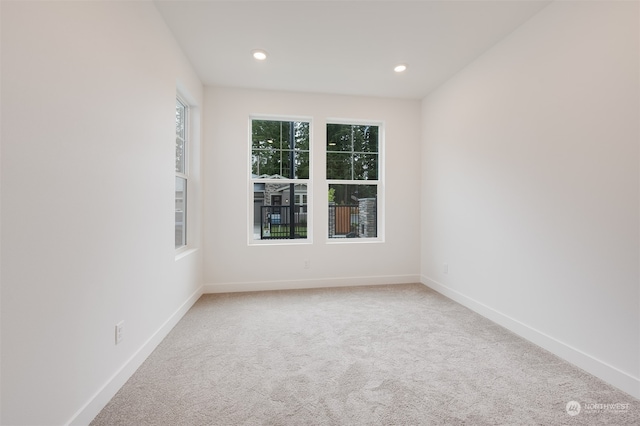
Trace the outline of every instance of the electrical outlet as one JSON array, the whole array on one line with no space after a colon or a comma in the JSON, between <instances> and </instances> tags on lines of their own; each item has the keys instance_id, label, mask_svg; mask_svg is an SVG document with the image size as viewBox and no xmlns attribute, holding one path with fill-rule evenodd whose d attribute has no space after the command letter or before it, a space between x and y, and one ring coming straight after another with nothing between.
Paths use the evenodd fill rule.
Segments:
<instances>
[{"instance_id":1,"label":"electrical outlet","mask_svg":"<svg viewBox=\"0 0 640 426\"><path fill-rule=\"evenodd\" d=\"M449 266L446 262L443 266L443 272L444 274L448 274L449 270Z\"/></svg>"},{"instance_id":2,"label":"electrical outlet","mask_svg":"<svg viewBox=\"0 0 640 426\"><path fill-rule=\"evenodd\" d=\"M310 260L306 259L304 262L304 269L310 269Z\"/></svg>"},{"instance_id":3,"label":"electrical outlet","mask_svg":"<svg viewBox=\"0 0 640 426\"><path fill-rule=\"evenodd\" d=\"M121 321L115 325L115 345L119 344L122 340L124 336L123 337L124 327L124 321Z\"/></svg>"}]
</instances>

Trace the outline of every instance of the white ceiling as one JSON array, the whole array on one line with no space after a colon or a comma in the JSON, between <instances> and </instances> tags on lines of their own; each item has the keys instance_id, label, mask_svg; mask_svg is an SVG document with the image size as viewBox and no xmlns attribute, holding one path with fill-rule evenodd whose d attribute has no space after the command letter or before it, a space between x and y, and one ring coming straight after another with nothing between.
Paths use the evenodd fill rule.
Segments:
<instances>
[{"instance_id":1,"label":"white ceiling","mask_svg":"<svg viewBox=\"0 0 640 426\"><path fill-rule=\"evenodd\" d=\"M419 99L464 67L547 5L551 0L473 1L404 1L400 0L390 1L281 1L155 0L156 6L205 85ZM250 56L253 49L265 49L269 54L267 61L259 62ZM392 69L399 63L408 63L408 71L397 75Z\"/></svg>"}]
</instances>

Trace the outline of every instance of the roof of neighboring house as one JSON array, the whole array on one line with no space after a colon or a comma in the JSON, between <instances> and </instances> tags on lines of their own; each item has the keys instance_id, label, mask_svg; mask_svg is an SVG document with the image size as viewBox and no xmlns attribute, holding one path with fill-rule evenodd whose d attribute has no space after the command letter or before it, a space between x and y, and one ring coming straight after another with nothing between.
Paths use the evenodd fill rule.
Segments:
<instances>
[{"instance_id":1,"label":"roof of neighboring house","mask_svg":"<svg viewBox=\"0 0 640 426\"><path fill-rule=\"evenodd\" d=\"M295 185L296 191L296 193L302 193L307 192L306 184L297 184ZM284 185L282 186L277 188L272 192L283 192L289 190L289 185ZM300 191L297 190L297 188L304 188L304 190Z\"/></svg>"},{"instance_id":2,"label":"roof of neighboring house","mask_svg":"<svg viewBox=\"0 0 640 426\"><path fill-rule=\"evenodd\" d=\"M279 174L269 175L265 174L261 175L252 174L252 179L287 179ZM254 182L254 191L262 191L266 190L265 185L270 182L261 182L257 181L259 182ZM289 189L289 184L284 184L280 187L276 188L273 192L281 192L285 191ZM296 190L296 192L302 193L307 191L307 184L295 184L295 188L304 188L300 191Z\"/></svg>"},{"instance_id":3,"label":"roof of neighboring house","mask_svg":"<svg viewBox=\"0 0 640 426\"><path fill-rule=\"evenodd\" d=\"M252 179L286 179L286 178L278 174L270 175L264 174L260 175L252 174Z\"/></svg>"}]
</instances>

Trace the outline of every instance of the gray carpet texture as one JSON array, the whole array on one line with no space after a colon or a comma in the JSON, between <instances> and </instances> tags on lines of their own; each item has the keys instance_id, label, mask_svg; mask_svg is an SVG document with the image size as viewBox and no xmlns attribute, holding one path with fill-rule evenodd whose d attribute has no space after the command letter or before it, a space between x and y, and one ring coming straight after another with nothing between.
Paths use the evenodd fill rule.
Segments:
<instances>
[{"instance_id":1,"label":"gray carpet texture","mask_svg":"<svg viewBox=\"0 0 640 426\"><path fill-rule=\"evenodd\" d=\"M640 401L616 389L464 307L420 284L398 285L203 295L90 425L440 425L640 425Z\"/></svg>"}]
</instances>

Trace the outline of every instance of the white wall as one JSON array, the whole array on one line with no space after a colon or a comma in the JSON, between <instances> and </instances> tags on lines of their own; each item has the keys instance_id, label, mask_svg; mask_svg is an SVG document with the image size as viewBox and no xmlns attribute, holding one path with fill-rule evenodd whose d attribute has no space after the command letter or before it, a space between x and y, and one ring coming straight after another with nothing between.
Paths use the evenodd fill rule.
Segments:
<instances>
[{"instance_id":1,"label":"white wall","mask_svg":"<svg viewBox=\"0 0 640 426\"><path fill-rule=\"evenodd\" d=\"M207 88L205 92L204 139L203 149L205 230L204 235L204 272L205 292L386 283L415 282L419 279L419 201L420 102L416 101L216 88ZM248 200L249 117L253 114L312 117L313 181L312 185L313 243L300 245L248 246L247 204ZM327 118L337 118L384 121L386 136L386 170L385 243L327 244L327 190L324 155ZM304 259L310 260L310 269L304 269Z\"/></svg>"},{"instance_id":2,"label":"white wall","mask_svg":"<svg viewBox=\"0 0 640 426\"><path fill-rule=\"evenodd\" d=\"M240 290L415 281L421 272L423 281L639 397L640 393L638 238L638 3L554 3L422 102L414 101L212 88L205 92L151 3L145 2L2 2L2 177L1 216L2 424L55 424L88 422L200 294L202 280L208 291ZM314 241L309 245L247 246L247 121L250 114L296 115L314 118ZM326 183L324 179L324 124L327 117L385 121L386 141L385 243L329 244L326 238ZM207 220L202 243L204 250L191 251L176 261L173 246L173 120L176 86L193 104L204 105L204 207ZM196 249L200 246L199 163L192 170L190 235ZM114 346L114 324L125 320L125 341ZM281 265L291 259L294 265L283 277Z\"/></svg>"},{"instance_id":3,"label":"white wall","mask_svg":"<svg viewBox=\"0 0 640 426\"><path fill-rule=\"evenodd\" d=\"M422 210L422 282L479 311L633 395L640 398L639 191L639 11L637 2L555 2L425 99L423 103ZM450 265L445 275L443 264Z\"/></svg>"},{"instance_id":4,"label":"white wall","mask_svg":"<svg viewBox=\"0 0 640 426\"><path fill-rule=\"evenodd\" d=\"M151 2L12 2L2 1L2 11L2 385L2 425L88 423L97 412L201 292L201 249L176 260L174 248L174 120L176 85L183 87L191 101L202 105L202 87ZM198 212L199 170L196 166L191 194L194 203L192 226L197 237L200 218ZM114 325L125 320L125 339L118 347L114 343Z\"/></svg>"}]
</instances>

